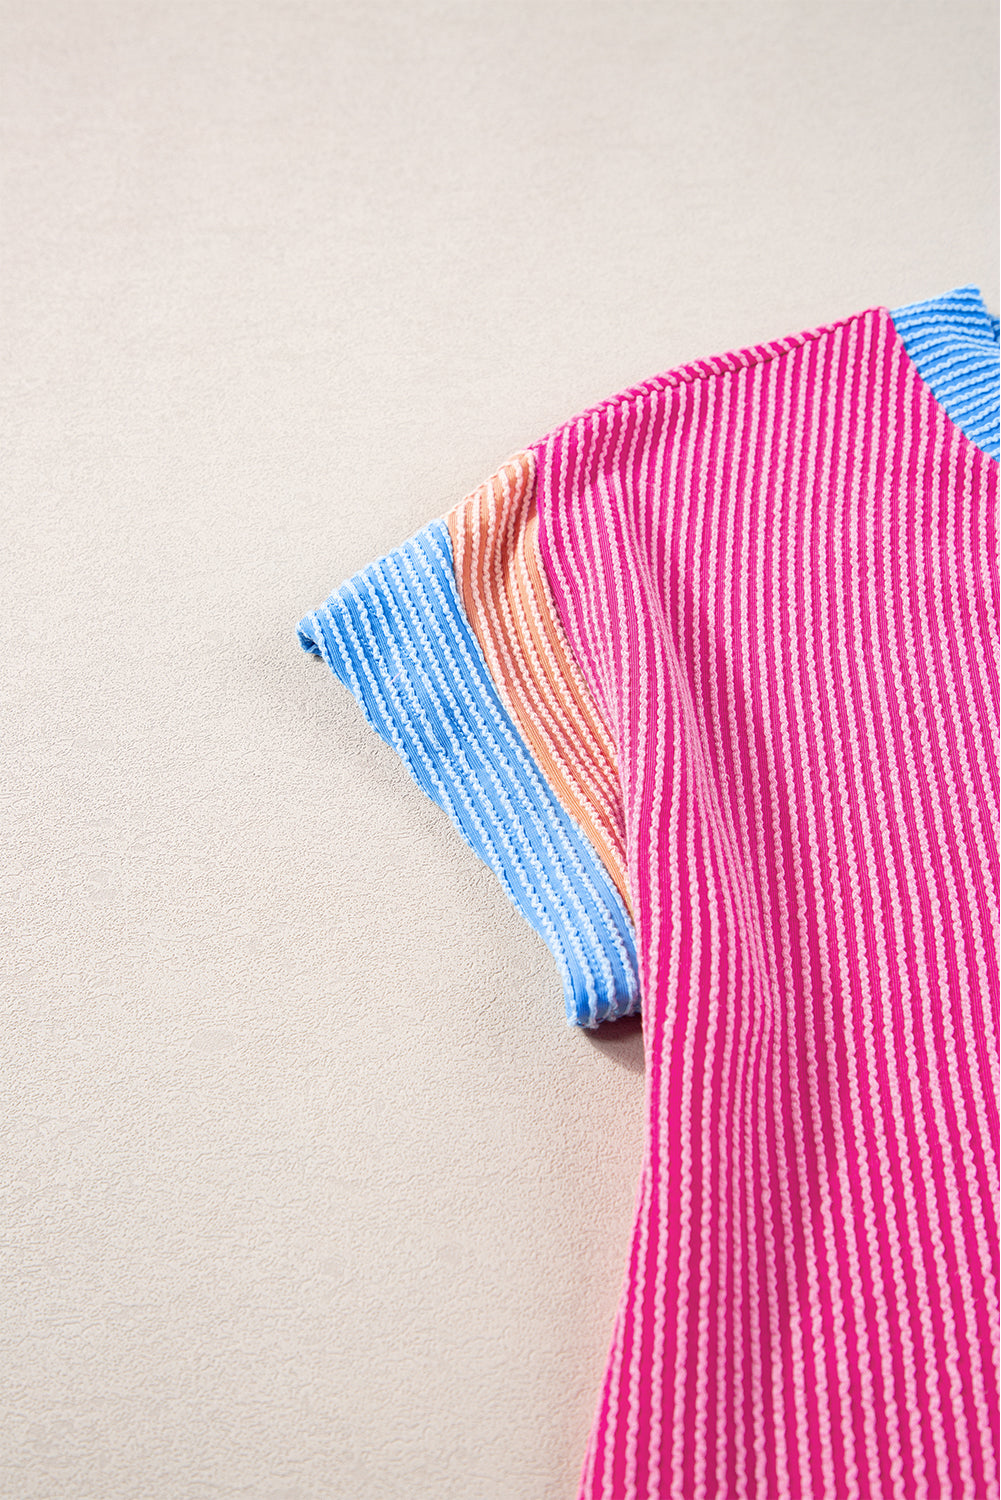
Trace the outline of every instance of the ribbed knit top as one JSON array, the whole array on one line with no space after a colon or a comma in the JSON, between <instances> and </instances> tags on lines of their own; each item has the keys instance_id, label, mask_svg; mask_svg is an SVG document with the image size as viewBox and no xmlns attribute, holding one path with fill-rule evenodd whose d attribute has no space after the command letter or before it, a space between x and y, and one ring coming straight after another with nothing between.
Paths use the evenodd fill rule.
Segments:
<instances>
[{"instance_id":1,"label":"ribbed knit top","mask_svg":"<svg viewBox=\"0 0 1001 1500\"><path fill-rule=\"evenodd\" d=\"M997 327L972 287L931 302L883 310L664 373L579 415L516 458L449 516L339 590L299 627L303 647L323 656L549 943L563 972L568 1017L588 1026L643 1005L649 1127L629 1261L602 1395L582 1478L581 1497L988 1496L996 1492L997 1174Z\"/></svg>"}]
</instances>

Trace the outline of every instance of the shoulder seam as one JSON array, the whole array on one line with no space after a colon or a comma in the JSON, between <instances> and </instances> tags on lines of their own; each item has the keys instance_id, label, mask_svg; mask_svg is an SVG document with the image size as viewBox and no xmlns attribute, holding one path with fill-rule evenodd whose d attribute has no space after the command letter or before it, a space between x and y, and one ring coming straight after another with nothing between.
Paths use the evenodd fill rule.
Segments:
<instances>
[{"instance_id":1,"label":"shoulder seam","mask_svg":"<svg viewBox=\"0 0 1001 1500\"><path fill-rule=\"evenodd\" d=\"M586 419L612 409L624 410L652 393L682 386L771 362L839 329L878 313L890 316L887 307L872 307L824 325L778 339L694 361L651 377L637 386L629 388L579 411L528 446L532 450L537 450L557 436Z\"/></svg>"}]
</instances>

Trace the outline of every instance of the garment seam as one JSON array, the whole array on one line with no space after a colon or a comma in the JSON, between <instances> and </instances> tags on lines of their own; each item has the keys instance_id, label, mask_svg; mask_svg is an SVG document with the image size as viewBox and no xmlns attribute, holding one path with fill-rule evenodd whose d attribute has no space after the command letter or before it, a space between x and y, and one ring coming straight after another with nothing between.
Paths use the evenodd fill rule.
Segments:
<instances>
[{"instance_id":1,"label":"garment seam","mask_svg":"<svg viewBox=\"0 0 1001 1500\"><path fill-rule=\"evenodd\" d=\"M637 386L582 409L518 453L529 451L537 458L546 445L584 420L614 410L624 413L652 394L762 366L789 355L838 330L857 324L874 315L885 317L904 357L933 402L964 440L989 464L999 468L999 460L982 448L960 427L928 382L908 348L889 307L877 305L841 319L779 339L694 361L651 377Z\"/></svg>"},{"instance_id":2,"label":"garment seam","mask_svg":"<svg viewBox=\"0 0 1001 1500\"><path fill-rule=\"evenodd\" d=\"M948 425L953 428L963 442L967 443L981 458L996 469L1001 467L999 459L985 450L961 427L932 387L917 361L908 348L906 342L889 309L881 308L875 310L886 313L895 339L907 363L911 367L918 382L935 406L940 411Z\"/></svg>"},{"instance_id":3,"label":"garment seam","mask_svg":"<svg viewBox=\"0 0 1001 1500\"><path fill-rule=\"evenodd\" d=\"M691 384L763 365L790 354L841 328L847 327L877 313L890 313L886 307L872 307L833 322L780 338L702 359L698 359L648 378L640 384L582 409L528 446L534 451L539 449L582 420L612 409L625 410L652 393ZM708 368L716 364L721 368Z\"/></svg>"}]
</instances>

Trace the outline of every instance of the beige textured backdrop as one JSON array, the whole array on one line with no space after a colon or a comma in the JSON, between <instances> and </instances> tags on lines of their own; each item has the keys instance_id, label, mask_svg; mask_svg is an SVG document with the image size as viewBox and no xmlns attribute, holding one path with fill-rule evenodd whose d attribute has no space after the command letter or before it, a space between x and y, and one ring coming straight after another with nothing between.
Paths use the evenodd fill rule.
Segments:
<instances>
[{"instance_id":1,"label":"beige textured backdrop","mask_svg":"<svg viewBox=\"0 0 1001 1500\"><path fill-rule=\"evenodd\" d=\"M581 3L306 3L302 0L2 0L3 262L4 807L3 1303L0 1325L0 1494L7 1500L573 1500L624 1268L644 1131L642 1037L632 1023L592 1037L567 1029L549 953L321 666L300 653L293 627L337 582L444 511L516 448L616 388L688 359L975 281L997 308L994 4Z\"/></svg>"}]
</instances>

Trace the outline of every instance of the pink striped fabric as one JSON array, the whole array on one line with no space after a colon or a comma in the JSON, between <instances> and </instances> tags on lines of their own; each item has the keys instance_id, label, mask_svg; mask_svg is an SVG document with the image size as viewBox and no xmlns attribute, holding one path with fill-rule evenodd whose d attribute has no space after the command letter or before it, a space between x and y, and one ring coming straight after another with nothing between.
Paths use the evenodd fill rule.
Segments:
<instances>
[{"instance_id":1,"label":"pink striped fabric","mask_svg":"<svg viewBox=\"0 0 1001 1500\"><path fill-rule=\"evenodd\" d=\"M996 464L958 430L923 382L884 309L842 323L664 375L573 420L535 447L541 550L565 632L614 737L623 791L630 892L637 926L648 1070L648 1140L628 1270L580 1492L585 1499L982 1496L996 1494L997 1173L996 762L997 677Z\"/></svg>"}]
</instances>

